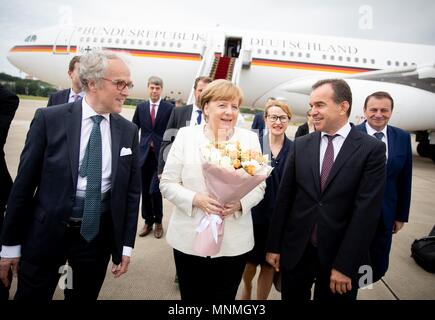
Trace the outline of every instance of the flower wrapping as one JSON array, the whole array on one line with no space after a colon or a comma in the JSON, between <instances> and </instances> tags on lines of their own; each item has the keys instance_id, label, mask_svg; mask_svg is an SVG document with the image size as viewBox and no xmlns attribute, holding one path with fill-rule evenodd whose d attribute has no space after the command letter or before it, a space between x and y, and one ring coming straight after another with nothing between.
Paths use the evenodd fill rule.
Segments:
<instances>
[{"instance_id":1,"label":"flower wrapping","mask_svg":"<svg viewBox=\"0 0 435 320\"><path fill-rule=\"evenodd\" d=\"M209 196L217 200L223 204L240 201L246 195L267 178L272 169L267 163L267 159L257 151L248 151L242 152L238 142L215 146L210 144L201 150L203 158L202 170L206 186ZM218 214L210 214L202 217L196 231L197 233L193 245L193 250L200 255L205 256L213 256L219 253L224 234L224 222Z\"/></svg>"}]
</instances>

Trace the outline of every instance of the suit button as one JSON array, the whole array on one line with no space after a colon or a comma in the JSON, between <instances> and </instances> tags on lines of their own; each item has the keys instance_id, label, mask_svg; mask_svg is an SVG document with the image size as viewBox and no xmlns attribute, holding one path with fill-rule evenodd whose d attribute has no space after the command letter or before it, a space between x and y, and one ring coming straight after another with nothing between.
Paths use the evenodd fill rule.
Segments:
<instances>
[{"instance_id":1,"label":"suit button","mask_svg":"<svg viewBox=\"0 0 435 320\"><path fill-rule=\"evenodd\" d=\"M324 203L320 202L318 203L321 208L323 205L323 204Z\"/></svg>"}]
</instances>

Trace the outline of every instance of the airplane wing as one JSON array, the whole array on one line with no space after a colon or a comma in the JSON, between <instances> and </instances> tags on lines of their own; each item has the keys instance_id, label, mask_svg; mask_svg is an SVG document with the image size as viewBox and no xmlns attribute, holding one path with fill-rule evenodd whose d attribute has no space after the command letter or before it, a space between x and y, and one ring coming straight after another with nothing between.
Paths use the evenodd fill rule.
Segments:
<instances>
[{"instance_id":1,"label":"airplane wing","mask_svg":"<svg viewBox=\"0 0 435 320\"><path fill-rule=\"evenodd\" d=\"M431 65L414 66L393 69L372 71L350 75L343 76L342 78L345 79L364 80L398 84L412 87L435 93L435 64ZM330 74L323 76L308 77L289 82L284 85L284 90L295 93L309 95L311 91L311 87L313 83L324 78L331 78Z\"/></svg>"},{"instance_id":2,"label":"airplane wing","mask_svg":"<svg viewBox=\"0 0 435 320\"><path fill-rule=\"evenodd\" d=\"M376 81L400 84L405 85L435 93L435 64L432 65L414 66L384 70L373 71L346 76L345 79L356 79Z\"/></svg>"}]
</instances>

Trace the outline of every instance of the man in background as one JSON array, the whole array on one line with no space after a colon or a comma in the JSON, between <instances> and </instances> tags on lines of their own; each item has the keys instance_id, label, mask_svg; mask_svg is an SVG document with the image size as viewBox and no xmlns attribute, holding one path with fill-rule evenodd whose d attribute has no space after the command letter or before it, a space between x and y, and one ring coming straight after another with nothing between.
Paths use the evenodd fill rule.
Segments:
<instances>
[{"instance_id":1,"label":"man in background","mask_svg":"<svg viewBox=\"0 0 435 320\"><path fill-rule=\"evenodd\" d=\"M163 136L174 105L161 99L163 87L163 80L156 76L151 76L148 80L148 86L149 100L138 105L136 109L132 120L138 127L140 131L140 161L142 182L142 217L145 223L139 234L140 238L146 236L152 231L154 225L154 237L160 239L163 235L163 228L162 224L163 214L163 202L159 187L159 181L157 175L158 159Z\"/></svg>"},{"instance_id":2,"label":"man in background","mask_svg":"<svg viewBox=\"0 0 435 320\"><path fill-rule=\"evenodd\" d=\"M82 91L82 86L79 78L80 56L74 56L71 60L69 64L68 73L71 83L71 88L67 89L61 90L51 95L50 96L48 101L47 106L57 105L76 101L83 98L84 94L84 91Z\"/></svg>"},{"instance_id":3,"label":"man in background","mask_svg":"<svg viewBox=\"0 0 435 320\"><path fill-rule=\"evenodd\" d=\"M392 236L398 232L408 220L410 210L412 175L412 159L411 138L409 133L388 124L393 112L394 102L389 93L380 91L372 94L367 97L364 104L364 113L367 120L355 128L385 143L387 163L386 164L387 176L381 216L376 233L370 248L370 255L373 272L373 282L376 282L384 276L388 268L390 251L392 242Z\"/></svg>"}]
</instances>

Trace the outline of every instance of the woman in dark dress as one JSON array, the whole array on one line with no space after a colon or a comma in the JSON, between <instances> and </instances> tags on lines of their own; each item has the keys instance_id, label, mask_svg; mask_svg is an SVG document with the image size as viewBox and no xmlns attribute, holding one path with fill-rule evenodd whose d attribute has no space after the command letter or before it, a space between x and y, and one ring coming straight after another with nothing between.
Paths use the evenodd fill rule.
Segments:
<instances>
[{"instance_id":1,"label":"woman in dark dress","mask_svg":"<svg viewBox=\"0 0 435 320\"><path fill-rule=\"evenodd\" d=\"M287 138L285 132L291 118L291 113L287 104L277 100L272 100L266 105L264 113L265 122L269 133L263 137L263 154L268 154L271 161L271 165L274 169L266 181L266 189L264 198L257 206L252 209L252 215L254 227L254 236L255 244L253 249L249 254L248 261L245 267L243 278L243 283L242 300L251 300L252 281L256 273L258 264L261 268L257 284L257 300L266 300L269 294L272 284L274 276L274 269L265 261L266 251L266 244L269 227L270 217L273 212L276 196L286 158L291 146L292 141Z\"/></svg>"}]
</instances>

